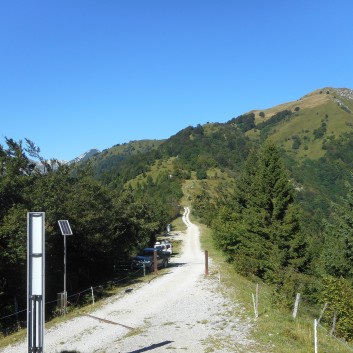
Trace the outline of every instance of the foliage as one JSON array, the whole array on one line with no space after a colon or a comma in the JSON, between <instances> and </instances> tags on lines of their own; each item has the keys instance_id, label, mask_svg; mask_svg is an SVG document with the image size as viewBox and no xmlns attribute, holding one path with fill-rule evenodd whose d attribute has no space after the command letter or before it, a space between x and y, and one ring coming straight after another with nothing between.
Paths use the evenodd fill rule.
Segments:
<instances>
[{"instance_id":1,"label":"foliage","mask_svg":"<svg viewBox=\"0 0 353 353\"><path fill-rule=\"evenodd\" d=\"M348 193L341 203L333 205L333 212L330 219L325 221L324 236L324 242L321 254L321 263L323 273L338 277L342 276L346 278L353 278L353 187L347 183Z\"/></svg>"},{"instance_id":2,"label":"foliage","mask_svg":"<svg viewBox=\"0 0 353 353\"><path fill-rule=\"evenodd\" d=\"M270 118L258 124L257 125L256 127L261 130L272 125L278 124L279 123L284 120L288 118L292 115L292 112L289 110L284 110L275 114Z\"/></svg>"},{"instance_id":3,"label":"foliage","mask_svg":"<svg viewBox=\"0 0 353 353\"><path fill-rule=\"evenodd\" d=\"M152 244L156 236L171 220L175 213L168 213L168 208L150 198L137 198L128 191L109 189L93 178L92 171L88 163L79 168L69 165L45 161L40 155L40 150L30 141L26 139L26 149L21 143L6 138L7 148L0 146L0 304L1 313L12 311L13 301L15 297L22 308L26 304L26 266L27 244L26 231L27 211L45 211L46 226L46 285L48 298L55 298L57 293L62 291L63 256L63 238L60 233L57 222L61 219L69 219L74 235L67 239L67 264L68 270L67 287L69 292L76 292L112 277L115 262L126 261L142 247ZM37 165L27 157L26 153L40 161ZM180 192L174 196L175 200L180 198Z\"/></svg>"},{"instance_id":4,"label":"foliage","mask_svg":"<svg viewBox=\"0 0 353 353\"><path fill-rule=\"evenodd\" d=\"M329 303L325 315L325 320L328 324L332 324L333 317L336 313L337 322L336 320L335 335L340 336L349 341L353 341L353 333L352 329L353 325L353 293L352 284L343 278L338 278L330 276L324 278L323 291L321 295L321 299L322 303Z\"/></svg>"},{"instance_id":5,"label":"foliage","mask_svg":"<svg viewBox=\"0 0 353 353\"><path fill-rule=\"evenodd\" d=\"M255 114L253 113L249 113L247 114L241 115L228 121L227 124L234 124L239 127L241 131L245 133L246 132L254 128L255 126ZM265 116L263 115L259 115L263 117Z\"/></svg>"},{"instance_id":6,"label":"foliage","mask_svg":"<svg viewBox=\"0 0 353 353\"><path fill-rule=\"evenodd\" d=\"M320 127L317 130L316 128L313 132L315 140L316 139L322 138L326 133L327 129L327 125L326 122L322 122Z\"/></svg>"},{"instance_id":7,"label":"foliage","mask_svg":"<svg viewBox=\"0 0 353 353\"><path fill-rule=\"evenodd\" d=\"M299 136L297 135L293 135L295 136L292 136L293 143L292 145L292 149L299 149L299 148L301 144L301 140Z\"/></svg>"},{"instance_id":8,"label":"foliage","mask_svg":"<svg viewBox=\"0 0 353 353\"><path fill-rule=\"evenodd\" d=\"M302 271L305 262L306 250L298 216L298 208L294 202L294 192L279 156L279 151L274 144L268 143L261 149L260 153L253 151L249 156L236 188L232 203L225 206L221 209L212 225L214 237L219 247L225 251L230 259L234 262L239 271L247 275L252 274L264 279L271 283L282 284L284 273L290 269Z\"/></svg>"},{"instance_id":9,"label":"foliage","mask_svg":"<svg viewBox=\"0 0 353 353\"><path fill-rule=\"evenodd\" d=\"M96 178L104 184L112 188L122 188L130 180L142 174L147 174L156 160L166 160L172 157L175 158L175 172L172 174L184 179L188 178L192 171L197 172L200 179L205 179L207 169L216 167L224 169L237 170L238 171L250 148L250 142L238 128L219 124L216 129L212 129L206 130L203 126L199 125L195 127L189 126L159 145L158 149L150 150L147 152L129 156L113 156L97 161L94 166Z\"/></svg>"},{"instance_id":10,"label":"foliage","mask_svg":"<svg viewBox=\"0 0 353 353\"><path fill-rule=\"evenodd\" d=\"M316 160L305 159L301 164L291 161L286 155L286 161L292 176L299 184L304 186L298 195L298 199L307 215L306 219L316 226L322 222L323 217L328 218L332 207L332 202L338 203L342 203L342 197L346 195L347 189L346 181L352 181L351 171L353 167L353 144L352 133L344 133L340 139L336 138L327 140L326 145L326 155Z\"/></svg>"},{"instance_id":11,"label":"foliage","mask_svg":"<svg viewBox=\"0 0 353 353\"><path fill-rule=\"evenodd\" d=\"M160 223L164 226L172 219L176 218L179 214L179 202L182 196L181 183L181 176L176 173L173 176L165 172L159 174L155 180L150 177L147 178L146 182L137 186L135 190L131 190L137 199L144 200L149 203L156 210L158 210Z\"/></svg>"}]
</instances>

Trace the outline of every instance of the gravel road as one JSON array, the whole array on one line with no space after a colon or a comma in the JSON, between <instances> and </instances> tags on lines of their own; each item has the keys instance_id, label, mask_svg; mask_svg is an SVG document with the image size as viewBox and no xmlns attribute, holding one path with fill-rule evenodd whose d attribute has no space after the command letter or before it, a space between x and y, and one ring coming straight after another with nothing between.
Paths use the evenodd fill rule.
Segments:
<instances>
[{"instance_id":1,"label":"gravel road","mask_svg":"<svg viewBox=\"0 0 353 353\"><path fill-rule=\"evenodd\" d=\"M251 320L243 319L241 305L230 301L222 293L221 286L215 278L204 276L204 255L200 247L198 227L190 222L189 217L190 210L186 206L182 221L187 225L187 232L175 236L183 240L183 247L180 255L173 257L170 266L167 271L152 278L149 283L132 286L130 292L111 297L98 309L90 313L91 316L80 316L51 328L45 331L45 353L140 353L144 352L159 353L168 351L198 353L217 352L221 353L238 352L256 352L256 343L248 338L252 329ZM20 344L2 349L1 353L27 353L26 341Z\"/></svg>"}]
</instances>

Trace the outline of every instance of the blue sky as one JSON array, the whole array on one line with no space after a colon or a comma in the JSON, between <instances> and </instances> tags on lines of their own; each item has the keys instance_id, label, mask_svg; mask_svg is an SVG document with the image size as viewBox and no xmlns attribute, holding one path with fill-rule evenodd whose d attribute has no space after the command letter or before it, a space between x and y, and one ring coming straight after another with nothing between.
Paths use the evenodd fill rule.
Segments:
<instances>
[{"instance_id":1,"label":"blue sky","mask_svg":"<svg viewBox=\"0 0 353 353\"><path fill-rule=\"evenodd\" d=\"M4 136L18 140L28 138L41 148L43 157L69 160L92 148L103 149L132 140L168 138L187 126L215 122L224 122L252 109L262 109L297 99L313 90L327 86L353 88L353 29L352 22L353 4L352 0L319 1L203 0L0 0L0 144L4 145Z\"/></svg>"}]
</instances>

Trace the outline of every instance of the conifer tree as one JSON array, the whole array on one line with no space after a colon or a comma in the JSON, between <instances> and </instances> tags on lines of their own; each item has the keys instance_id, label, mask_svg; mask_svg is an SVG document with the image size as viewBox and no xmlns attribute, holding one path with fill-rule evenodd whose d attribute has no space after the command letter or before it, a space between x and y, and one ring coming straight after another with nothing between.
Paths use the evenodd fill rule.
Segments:
<instances>
[{"instance_id":1,"label":"conifer tree","mask_svg":"<svg viewBox=\"0 0 353 353\"><path fill-rule=\"evenodd\" d=\"M213 225L216 240L220 242L220 247L228 253L229 257L233 259L238 269L245 274L254 274L271 282L277 283L281 281L285 269L289 267L297 269L302 265L305 253L305 244L299 227L298 209L294 202L294 191L280 157L279 149L271 142L264 145L258 153L254 151L250 154L245 167L235 189L234 204L226 206L226 210L221 211Z\"/></svg>"},{"instance_id":2,"label":"conifer tree","mask_svg":"<svg viewBox=\"0 0 353 353\"><path fill-rule=\"evenodd\" d=\"M333 204L333 211L331 219L325 221L324 238L324 243L320 261L323 274L328 274L337 277L342 276L346 278L353 278L353 186L348 183L346 185L348 190L346 198L342 200L342 204Z\"/></svg>"}]
</instances>

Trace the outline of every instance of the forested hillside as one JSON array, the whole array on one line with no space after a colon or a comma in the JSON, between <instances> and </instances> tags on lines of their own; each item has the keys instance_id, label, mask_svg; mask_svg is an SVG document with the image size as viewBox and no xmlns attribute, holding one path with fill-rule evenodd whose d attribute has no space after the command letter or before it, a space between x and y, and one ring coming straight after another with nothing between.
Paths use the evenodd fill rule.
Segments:
<instances>
[{"instance_id":1,"label":"forested hillside","mask_svg":"<svg viewBox=\"0 0 353 353\"><path fill-rule=\"evenodd\" d=\"M7 138L7 146L0 148L0 309L2 317L14 312L13 305L15 300L21 310L26 307L27 212L45 212L46 228L46 299L54 302L57 294L62 291L63 259L63 240L58 225L58 219L69 219L74 235L67 238L69 253L66 264L70 270L67 285L68 291L72 293L113 278L115 265L122 261L126 261L140 249L153 243L157 234L165 229L165 225L170 222L171 218L166 209L158 206L162 204L122 189L109 189L94 179L88 165L78 170L74 165L61 165L53 170L52 165L58 166L56 162L42 160L39 150L31 141L27 140L25 146L21 143ZM10 324L14 316L0 323L0 328ZM43 168L37 168L31 158L41 162Z\"/></svg>"},{"instance_id":2,"label":"forested hillside","mask_svg":"<svg viewBox=\"0 0 353 353\"><path fill-rule=\"evenodd\" d=\"M210 123L194 127L189 126L164 141L136 141L112 147L77 165L60 165L58 169L52 168L53 164L41 158L38 148L28 140L25 146L10 139L0 150L1 167L0 174L0 309L4 312L10 311L14 299L25 302L26 250L26 212L35 210L46 212L48 275L49 297L61 291L60 280L62 272L62 241L57 224L58 219L69 219L75 234L69 238L71 275L70 290L78 289L112 276L115 263L126 260L138 249L153 242L156 235L173 219L178 216L182 204L190 204L201 221L212 229L215 243L240 273L263 281L273 286L273 304L288 307L299 288L305 301L313 303L330 303L328 311L338 312L337 333L347 339L352 339L353 224L352 215L353 201L353 91L346 89L323 88L294 101L267 109L252 111L231 119L225 123ZM31 159L39 161L44 167L44 173L36 169Z\"/></svg>"}]
</instances>

